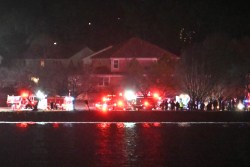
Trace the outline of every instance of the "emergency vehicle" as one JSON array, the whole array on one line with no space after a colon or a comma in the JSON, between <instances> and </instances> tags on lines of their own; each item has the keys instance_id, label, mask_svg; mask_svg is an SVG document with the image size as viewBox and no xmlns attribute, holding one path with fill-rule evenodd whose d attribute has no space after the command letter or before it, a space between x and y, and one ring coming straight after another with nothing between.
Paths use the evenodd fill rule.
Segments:
<instances>
[{"instance_id":1,"label":"emergency vehicle","mask_svg":"<svg viewBox=\"0 0 250 167\"><path fill-rule=\"evenodd\" d=\"M243 103L245 107L246 112L247 111L250 111L250 93L248 93L248 94L244 100L243 99Z\"/></svg>"},{"instance_id":2,"label":"emergency vehicle","mask_svg":"<svg viewBox=\"0 0 250 167\"><path fill-rule=\"evenodd\" d=\"M13 109L14 110L19 110L30 109L34 109L36 106L38 102L38 100L34 95L28 96L29 95L16 96L12 95L8 95L7 98L7 105Z\"/></svg>"},{"instance_id":3,"label":"emergency vehicle","mask_svg":"<svg viewBox=\"0 0 250 167\"><path fill-rule=\"evenodd\" d=\"M123 96L111 95L107 95L102 98L102 101L96 103L95 106L97 110L104 111L121 111L128 110L129 103L128 105L127 101L126 101Z\"/></svg>"},{"instance_id":4,"label":"emergency vehicle","mask_svg":"<svg viewBox=\"0 0 250 167\"><path fill-rule=\"evenodd\" d=\"M132 104L133 110L139 111L140 110L155 110L159 109L159 103L158 99L152 96L137 96L135 100L132 101Z\"/></svg>"},{"instance_id":5,"label":"emergency vehicle","mask_svg":"<svg viewBox=\"0 0 250 167\"><path fill-rule=\"evenodd\" d=\"M53 110L63 110L70 111L74 109L73 102L74 98L70 96L55 96L51 97L48 97L46 98L47 100L48 109Z\"/></svg>"},{"instance_id":6,"label":"emergency vehicle","mask_svg":"<svg viewBox=\"0 0 250 167\"><path fill-rule=\"evenodd\" d=\"M38 98L37 96L33 95L23 95L19 96L9 95L7 97L7 105L13 109L14 110L25 110L32 109L51 110L61 110L70 111L74 109L73 106L73 97L69 96L62 96L50 97ZM50 105L53 104L53 106Z\"/></svg>"}]
</instances>

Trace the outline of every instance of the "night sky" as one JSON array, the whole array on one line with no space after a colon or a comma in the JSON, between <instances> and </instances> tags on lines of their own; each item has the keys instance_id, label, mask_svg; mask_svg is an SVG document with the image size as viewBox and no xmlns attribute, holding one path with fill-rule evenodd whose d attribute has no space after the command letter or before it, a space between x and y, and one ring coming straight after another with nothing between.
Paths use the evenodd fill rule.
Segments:
<instances>
[{"instance_id":1,"label":"night sky","mask_svg":"<svg viewBox=\"0 0 250 167\"><path fill-rule=\"evenodd\" d=\"M44 42L43 46L47 46L49 42L56 41L61 48L71 50L72 52L84 46L87 46L94 50L101 49L112 44L116 44L133 37L138 37L148 41L175 53L179 53L184 43L200 41L212 33L225 33L233 38L242 38L250 35L250 14L247 3L243 1L201 0L7 0L1 0L0 13L0 53L3 57L10 56L19 56L33 46L35 42L39 40L43 34L48 39L39 43Z\"/></svg>"}]
</instances>

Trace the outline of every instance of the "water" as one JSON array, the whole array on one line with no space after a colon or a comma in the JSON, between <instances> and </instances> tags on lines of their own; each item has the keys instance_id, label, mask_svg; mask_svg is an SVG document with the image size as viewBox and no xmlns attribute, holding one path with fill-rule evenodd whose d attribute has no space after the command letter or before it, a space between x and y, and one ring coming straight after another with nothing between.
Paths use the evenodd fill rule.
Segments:
<instances>
[{"instance_id":1,"label":"water","mask_svg":"<svg viewBox=\"0 0 250 167\"><path fill-rule=\"evenodd\" d=\"M1 167L7 166L12 167L32 166L33 167L70 167L91 166L95 167L102 166L131 166L140 167L191 166L249 166L250 162L250 123L194 123L159 123L155 122L153 123L4 123L0 124L0 141L1 145L0 154L0 159Z\"/></svg>"}]
</instances>

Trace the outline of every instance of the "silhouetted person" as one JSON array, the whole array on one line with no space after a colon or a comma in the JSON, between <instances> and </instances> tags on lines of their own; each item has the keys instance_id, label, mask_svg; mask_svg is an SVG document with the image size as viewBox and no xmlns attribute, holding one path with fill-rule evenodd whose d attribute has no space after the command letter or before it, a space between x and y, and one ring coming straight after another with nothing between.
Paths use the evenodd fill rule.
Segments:
<instances>
[{"instance_id":1,"label":"silhouetted person","mask_svg":"<svg viewBox=\"0 0 250 167\"><path fill-rule=\"evenodd\" d=\"M174 110L175 106L175 105L174 101L171 101L171 110Z\"/></svg>"},{"instance_id":2,"label":"silhouetted person","mask_svg":"<svg viewBox=\"0 0 250 167\"><path fill-rule=\"evenodd\" d=\"M38 111L38 105L39 101L37 101L37 102L34 106L33 110L31 111Z\"/></svg>"},{"instance_id":3,"label":"silhouetted person","mask_svg":"<svg viewBox=\"0 0 250 167\"><path fill-rule=\"evenodd\" d=\"M50 107L52 111L54 107L54 103L52 102L51 101L50 106Z\"/></svg>"},{"instance_id":4,"label":"silhouetted person","mask_svg":"<svg viewBox=\"0 0 250 167\"><path fill-rule=\"evenodd\" d=\"M210 101L207 105L207 111L211 111L212 109L212 103Z\"/></svg>"},{"instance_id":5,"label":"silhouetted person","mask_svg":"<svg viewBox=\"0 0 250 167\"><path fill-rule=\"evenodd\" d=\"M165 110L168 110L168 106L169 104L167 100L166 99L164 106L165 104Z\"/></svg>"},{"instance_id":6,"label":"silhouetted person","mask_svg":"<svg viewBox=\"0 0 250 167\"><path fill-rule=\"evenodd\" d=\"M224 111L225 109L225 104L224 99L221 103L221 110Z\"/></svg>"},{"instance_id":7,"label":"silhouetted person","mask_svg":"<svg viewBox=\"0 0 250 167\"><path fill-rule=\"evenodd\" d=\"M163 112L165 105L165 101L161 101L163 102L160 104L160 106Z\"/></svg>"},{"instance_id":8,"label":"silhouetted person","mask_svg":"<svg viewBox=\"0 0 250 167\"><path fill-rule=\"evenodd\" d=\"M234 99L232 99L232 104L231 102L232 106L232 110L235 111L235 105L236 103Z\"/></svg>"},{"instance_id":9,"label":"silhouetted person","mask_svg":"<svg viewBox=\"0 0 250 167\"><path fill-rule=\"evenodd\" d=\"M177 112L178 111L180 107L180 105L178 101L177 101L175 105L176 107Z\"/></svg>"},{"instance_id":10,"label":"silhouetted person","mask_svg":"<svg viewBox=\"0 0 250 167\"><path fill-rule=\"evenodd\" d=\"M214 100L213 103L213 108L215 112L217 109L218 104L217 100Z\"/></svg>"},{"instance_id":11,"label":"silhouetted person","mask_svg":"<svg viewBox=\"0 0 250 167\"><path fill-rule=\"evenodd\" d=\"M183 110L184 106L184 105L181 99L180 102L180 110Z\"/></svg>"},{"instance_id":12,"label":"silhouetted person","mask_svg":"<svg viewBox=\"0 0 250 167\"><path fill-rule=\"evenodd\" d=\"M204 102L201 102L200 106L200 110L203 111L204 111L205 107L205 106Z\"/></svg>"}]
</instances>

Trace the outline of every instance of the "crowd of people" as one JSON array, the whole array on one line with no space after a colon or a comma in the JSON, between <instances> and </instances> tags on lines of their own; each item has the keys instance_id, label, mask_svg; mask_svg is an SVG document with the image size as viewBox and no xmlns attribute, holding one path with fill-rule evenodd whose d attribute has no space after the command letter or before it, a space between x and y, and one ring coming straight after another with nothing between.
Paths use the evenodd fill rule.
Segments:
<instances>
[{"instance_id":1,"label":"crowd of people","mask_svg":"<svg viewBox=\"0 0 250 167\"><path fill-rule=\"evenodd\" d=\"M201 102L197 101L194 101L190 100L185 106L182 101L183 100L178 100L180 101L166 99L162 101L162 102L160 105L161 109L165 111L169 110L170 111L180 111L184 110L193 111L233 111L237 110L237 105L239 101L237 99L233 98L229 98L227 99L211 99L207 102L206 103L202 101Z\"/></svg>"}]
</instances>

